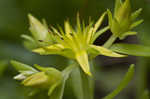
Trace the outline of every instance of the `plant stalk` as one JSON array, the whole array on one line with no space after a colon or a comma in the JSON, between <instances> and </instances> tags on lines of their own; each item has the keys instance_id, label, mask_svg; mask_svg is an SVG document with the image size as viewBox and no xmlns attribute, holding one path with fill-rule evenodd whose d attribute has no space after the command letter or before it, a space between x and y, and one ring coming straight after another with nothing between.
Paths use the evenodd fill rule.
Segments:
<instances>
[{"instance_id":1,"label":"plant stalk","mask_svg":"<svg viewBox=\"0 0 150 99\"><path fill-rule=\"evenodd\" d=\"M117 36L113 35L106 41L106 43L102 46L106 48L112 47L111 46L115 41L117 38Z\"/></svg>"}]
</instances>

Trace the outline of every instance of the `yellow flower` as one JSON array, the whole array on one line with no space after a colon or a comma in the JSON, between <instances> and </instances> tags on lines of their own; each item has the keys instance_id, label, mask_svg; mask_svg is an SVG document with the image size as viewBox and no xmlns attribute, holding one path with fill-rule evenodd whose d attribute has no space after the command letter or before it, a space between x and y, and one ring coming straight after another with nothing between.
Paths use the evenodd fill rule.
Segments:
<instances>
[{"instance_id":1,"label":"yellow flower","mask_svg":"<svg viewBox=\"0 0 150 99\"><path fill-rule=\"evenodd\" d=\"M113 57L122 57L125 55L121 55L111 51L111 50L105 48L100 46L93 45L94 42L98 36L110 28L108 27L107 27L99 31L98 30L101 25L104 18L106 14L106 11L98 20L95 24L91 23L90 23L86 26L80 22L79 15L77 17L77 25L75 29L73 29L69 22L70 21L65 21L64 24L64 30L60 27L57 29L53 27L52 26L50 31L49 29L49 34L51 38L53 41L54 42L48 45L49 46L44 46L33 50L33 52L40 53L38 54L45 55L56 54L64 56L77 61L81 67L84 72L89 75L91 75L88 56L90 56L94 57L98 55L103 55ZM29 17L31 22L29 23L34 23L35 26L33 27L39 27L38 29L34 28L36 30L33 30L39 32L40 25L36 24L37 21L33 21L37 19L30 15L30 17ZM42 35L42 31L41 34L39 35ZM39 24L39 21L38 22Z\"/></svg>"}]
</instances>

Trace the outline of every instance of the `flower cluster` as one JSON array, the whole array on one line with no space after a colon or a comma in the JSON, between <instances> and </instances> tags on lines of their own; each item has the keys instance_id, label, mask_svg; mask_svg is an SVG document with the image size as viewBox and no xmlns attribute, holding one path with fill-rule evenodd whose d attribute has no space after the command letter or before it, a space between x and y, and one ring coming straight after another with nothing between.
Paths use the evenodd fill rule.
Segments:
<instances>
[{"instance_id":1,"label":"flower cluster","mask_svg":"<svg viewBox=\"0 0 150 99\"><path fill-rule=\"evenodd\" d=\"M48 90L48 95L52 95L51 94L54 90L55 88L61 84L63 77L61 72L54 68L49 68L51 67L45 68L38 65L33 65L37 68L35 69L28 65L20 63L20 62L15 61L11 61L11 63L14 67L14 68L20 72L20 74L14 77L14 79L19 80L21 80L23 85L27 87L32 88L31 93L30 91L29 95L33 95L37 93L42 90Z\"/></svg>"},{"instance_id":2,"label":"flower cluster","mask_svg":"<svg viewBox=\"0 0 150 99\"><path fill-rule=\"evenodd\" d=\"M107 13L104 13L95 24L91 23L88 24L90 25L85 26L83 23L82 26L79 17L78 15L77 17L77 25L74 30L68 21L65 21L64 24L64 30L60 27L58 27L58 31L56 28L52 27L51 26L51 31L50 29L45 32L41 32L40 36L41 35L46 35L42 37L41 36L41 40L38 36L33 36L35 40L35 41L47 43L47 45L41 47L36 49L31 50L42 55L46 55L55 54L61 55L77 61L83 70L86 74L91 75L90 68L88 60L88 56L95 57L93 56L102 55L113 57L122 57L125 55L121 55L114 52L101 46L99 46L93 45L94 42L98 36L97 36L99 32L98 29L102 23L103 20L106 14ZM44 27L44 25L37 20L37 19L30 15L29 16L32 32L33 34L33 32L37 34L40 28L43 29ZM47 37L49 37L49 39L51 40L51 44L50 42L48 45L47 40L43 39ZM43 28L40 27L42 26ZM46 31L46 26L45 29ZM41 31L43 31L42 29Z\"/></svg>"},{"instance_id":3,"label":"flower cluster","mask_svg":"<svg viewBox=\"0 0 150 99\"><path fill-rule=\"evenodd\" d=\"M78 64L81 68L88 77L92 75L90 68L89 61L91 59L99 55L102 55L112 57L124 57L127 55L122 55L113 51L109 49L110 47L116 39L117 38L123 39L129 35L133 35L137 34L131 30L143 22L143 20L135 21L141 12L141 8L133 13L131 13L131 11L130 0L126 0L123 2L120 0L116 0L115 10L113 16L110 10L108 10L102 14L98 20L94 23L95 22L90 22L86 25L85 23L80 21L79 14L77 14L77 21L75 26L70 25L70 21L65 21L64 24L64 28L58 26L58 29L51 26L50 29L48 26L45 21L41 22L30 14L28 15L29 19L30 25L31 36L26 35L22 35L22 36L25 40L24 41L24 45L33 52L37 53L41 55L52 55L50 54L60 55L66 57L70 60L74 60L73 61L74 64L78 63ZM14 79L21 80L23 85L27 87L30 87L36 89L31 93L36 93L41 90L48 90L48 95L52 95L51 94L59 85L63 85L59 88L58 94L62 97L63 89L64 89L65 81L68 78L71 71L74 66L70 67L69 66L65 69L62 72L54 68L46 68L36 65L35 64L36 69L32 68L32 67L22 63L15 61L11 61L11 64L21 73L13 78L16 78ZM102 46L100 46L94 45L94 41L102 34L106 32L109 28L110 29L112 33L112 35L108 41ZM102 29L100 29L100 27L106 15L108 15L108 26ZM55 97L54 95L54 99L56 99Z\"/></svg>"}]
</instances>

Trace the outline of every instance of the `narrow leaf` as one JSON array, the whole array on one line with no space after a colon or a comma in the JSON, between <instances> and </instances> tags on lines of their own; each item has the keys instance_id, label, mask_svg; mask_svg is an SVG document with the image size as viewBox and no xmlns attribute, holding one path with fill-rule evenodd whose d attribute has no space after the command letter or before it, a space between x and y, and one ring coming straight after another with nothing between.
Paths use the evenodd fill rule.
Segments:
<instances>
[{"instance_id":1,"label":"narrow leaf","mask_svg":"<svg viewBox=\"0 0 150 99\"><path fill-rule=\"evenodd\" d=\"M126 32L119 36L121 37L118 37L122 40L128 36L135 35L138 33L133 31L129 31L127 32Z\"/></svg>"},{"instance_id":2,"label":"narrow leaf","mask_svg":"<svg viewBox=\"0 0 150 99\"><path fill-rule=\"evenodd\" d=\"M150 55L150 47L141 45L131 44L125 44L119 43L121 44L116 44L112 45L111 50L115 51L116 52L130 55L138 56L142 56L149 57Z\"/></svg>"},{"instance_id":3,"label":"narrow leaf","mask_svg":"<svg viewBox=\"0 0 150 99\"><path fill-rule=\"evenodd\" d=\"M107 8L108 19L110 28L112 25L112 21L113 19L111 11L108 9Z\"/></svg>"},{"instance_id":4,"label":"narrow leaf","mask_svg":"<svg viewBox=\"0 0 150 99\"><path fill-rule=\"evenodd\" d=\"M28 71L37 72L37 70L28 65L24 64L23 63L12 60L10 62L17 71Z\"/></svg>"},{"instance_id":5,"label":"narrow leaf","mask_svg":"<svg viewBox=\"0 0 150 99\"><path fill-rule=\"evenodd\" d=\"M142 8L141 8L137 10L131 14L131 20L133 21L141 14L142 10Z\"/></svg>"},{"instance_id":6,"label":"narrow leaf","mask_svg":"<svg viewBox=\"0 0 150 99\"><path fill-rule=\"evenodd\" d=\"M144 20L142 18L141 20L134 22L130 27L130 29L132 29L141 24Z\"/></svg>"},{"instance_id":7,"label":"narrow leaf","mask_svg":"<svg viewBox=\"0 0 150 99\"><path fill-rule=\"evenodd\" d=\"M135 69L134 71L134 65L132 64L128 70L128 71L125 76L124 78L119 85L115 90L105 97L102 99L114 99L116 95L120 93L128 84L132 79L134 74Z\"/></svg>"},{"instance_id":8,"label":"narrow leaf","mask_svg":"<svg viewBox=\"0 0 150 99\"><path fill-rule=\"evenodd\" d=\"M92 39L92 43L101 35L107 31L107 30L111 27L107 26L102 29L96 32L93 38Z\"/></svg>"},{"instance_id":9,"label":"narrow leaf","mask_svg":"<svg viewBox=\"0 0 150 99\"><path fill-rule=\"evenodd\" d=\"M21 37L25 39L23 42L24 46L28 49L31 50L38 47L38 43L30 36L26 35L21 35Z\"/></svg>"}]
</instances>

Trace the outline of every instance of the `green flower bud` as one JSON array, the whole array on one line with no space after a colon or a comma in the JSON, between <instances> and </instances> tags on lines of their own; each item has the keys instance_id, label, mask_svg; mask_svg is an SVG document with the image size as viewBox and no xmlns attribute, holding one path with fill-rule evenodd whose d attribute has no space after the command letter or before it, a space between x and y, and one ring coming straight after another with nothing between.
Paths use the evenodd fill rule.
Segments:
<instances>
[{"instance_id":1,"label":"green flower bud","mask_svg":"<svg viewBox=\"0 0 150 99\"><path fill-rule=\"evenodd\" d=\"M130 6L130 0L125 0L125 2L123 4L121 4L121 6L117 9L117 11L115 12L115 17L118 22L120 23L125 20L127 21L129 18L131 14L131 6ZM117 0L116 2L119 1ZM116 5L116 6L118 6ZM120 0L119 0L120 1Z\"/></svg>"},{"instance_id":2,"label":"green flower bud","mask_svg":"<svg viewBox=\"0 0 150 99\"><path fill-rule=\"evenodd\" d=\"M116 0L115 10L114 15L114 17L112 17L112 14L108 9L107 13L108 11L109 21L109 25L111 30L113 34L121 39L123 39L127 36L130 35L134 35L137 33L133 31L130 30L132 29L143 22L143 20L138 20L140 21L133 22L137 17L140 14L141 10L142 9L140 9L133 13L131 13L131 9L130 0L125 0L122 4L121 0Z\"/></svg>"},{"instance_id":3,"label":"green flower bud","mask_svg":"<svg viewBox=\"0 0 150 99\"><path fill-rule=\"evenodd\" d=\"M34 17L30 14L28 16L30 24L30 28L29 29L32 35L33 36L23 35L21 36L25 39L24 44L24 46L29 49L33 49L39 47L48 45L53 44L54 41L53 40L52 34L50 34L50 32L46 23L44 19L43 22L43 23L38 20L38 19Z\"/></svg>"},{"instance_id":4,"label":"green flower bud","mask_svg":"<svg viewBox=\"0 0 150 99\"><path fill-rule=\"evenodd\" d=\"M23 80L22 84L25 86L37 88L41 88L44 89L44 88L48 89L49 88L56 83L61 82L62 78L62 76L61 72L53 68L45 68L39 67L45 70L41 71L43 72L39 72L32 75L28 77L24 80Z\"/></svg>"},{"instance_id":5,"label":"green flower bud","mask_svg":"<svg viewBox=\"0 0 150 99\"><path fill-rule=\"evenodd\" d=\"M119 36L123 33L127 32L129 29L131 23L130 19L131 13L130 1L128 0L127 0L123 3L122 4L120 0L117 0L116 1L117 3L116 4L117 8L115 10L114 19L112 20L112 24L111 29L114 34L118 36ZM119 2L120 1L120 4Z\"/></svg>"},{"instance_id":6,"label":"green flower bud","mask_svg":"<svg viewBox=\"0 0 150 99\"><path fill-rule=\"evenodd\" d=\"M29 94L29 95L33 95L43 90L48 90L48 95L52 95L51 94L55 89L55 88L61 84L63 80L63 76L62 72L61 72L58 70L54 68L50 68L50 67L48 68L42 67L38 65L33 65L37 68L35 69L32 67L28 65L15 61L12 60L11 63L18 72L20 72L20 74L18 74L18 75L14 77L14 79L19 80L21 80L23 85L27 87L32 89L30 93Z\"/></svg>"}]
</instances>

